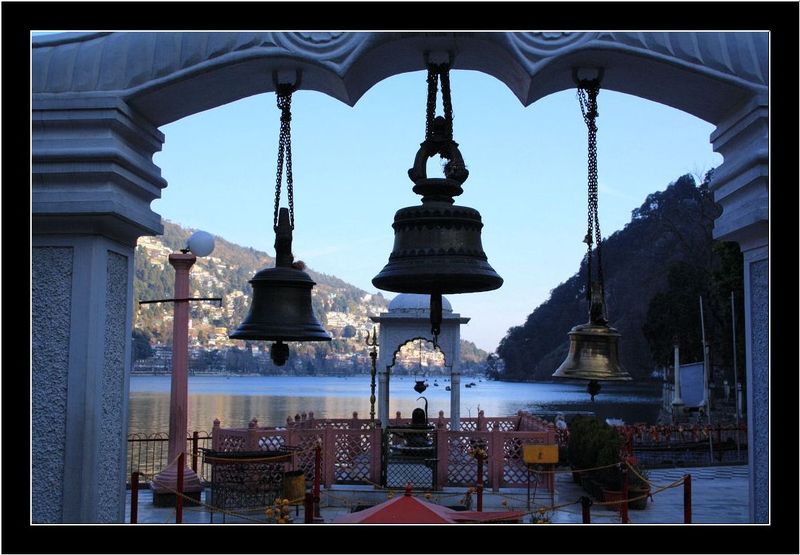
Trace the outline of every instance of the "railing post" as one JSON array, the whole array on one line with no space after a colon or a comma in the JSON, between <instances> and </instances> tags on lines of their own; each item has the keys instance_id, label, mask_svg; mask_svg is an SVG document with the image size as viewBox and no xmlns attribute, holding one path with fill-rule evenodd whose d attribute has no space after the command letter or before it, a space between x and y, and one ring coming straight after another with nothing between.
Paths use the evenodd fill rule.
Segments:
<instances>
[{"instance_id":1,"label":"railing post","mask_svg":"<svg viewBox=\"0 0 800 555\"><path fill-rule=\"evenodd\" d=\"M192 434L192 470L197 474L198 454L198 447L199 433L196 429Z\"/></svg>"},{"instance_id":2,"label":"railing post","mask_svg":"<svg viewBox=\"0 0 800 555\"><path fill-rule=\"evenodd\" d=\"M323 431L323 447L326 455L324 458L324 467L323 482L326 488L332 487L334 480L334 470L337 456L335 446L335 435L337 431L335 428L325 428Z\"/></svg>"},{"instance_id":3,"label":"railing post","mask_svg":"<svg viewBox=\"0 0 800 555\"><path fill-rule=\"evenodd\" d=\"M480 512L482 511L483 503L483 457L481 453L477 453L476 457L477 463L477 485L476 489L477 495L477 511Z\"/></svg>"},{"instance_id":4,"label":"railing post","mask_svg":"<svg viewBox=\"0 0 800 555\"><path fill-rule=\"evenodd\" d=\"M315 464L313 488L314 517L320 517L320 494L321 464L321 445L317 444L315 451Z\"/></svg>"},{"instance_id":5,"label":"railing post","mask_svg":"<svg viewBox=\"0 0 800 555\"><path fill-rule=\"evenodd\" d=\"M310 492L306 492L305 496L304 511L304 524L312 524L314 521L314 495Z\"/></svg>"},{"instance_id":6,"label":"railing post","mask_svg":"<svg viewBox=\"0 0 800 555\"><path fill-rule=\"evenodd\" d=\"M628 523L628 504L629 488L628 471L627 466L622 466L622 503L620 509L622 523L624 524Z\"/></svg>"},{"instance_id":7,"label":"railing post","mask_svg":"<svg viewBox=\"0 0 800 555\"><path fill-rule=\"evenodd\" d=\"M684 487L684 524L692 524L692 506L691 483L691 475L686 474L683 481Z\"/></svg>"},{"instance_id":8,"label":"railing post","mask_svg":"<svg viewBox=\"0 0 800 555\"><path fill-rule=\"evenodd\" d=\"M131 477L131 498L130 519L130 523L134 524L138 522L138 500L139 478L139 472L132 472Z\"/></svg>"},{"instance_id":9,"label":"railing post","mask_svg":"<svg viewBox=\"0 0 800 555\"><path fill-rule=\"evenodd\" d=\"M183 500L182 493L183 495L184 477L185 455L184 451L178 456L177 469L177 474L175 499L175 510L176 524L182 524L183 504Z\"/></svg>"},{"instance_id":10,"label":"railing post","mask_svg":"<svg viewBox=\"0 0 800 555\"><path fill-rule=\"evenodd\" d=\"M382 456L382 429L380 419L374 421L375 425L371 431L372 436L371 441L371 471L370 480L375 484L380 483Z\"/></svg>"},{"instance_id":11,"label":"railing post","mask_svg":"<svg viewBox=\"0 0 800 555\"><path fill-rule=\"evenodd\" d=\"M440 409L438 416L437 425L436 423L437 429L446 429L446 423L444 417L444 411Z\"/></svg>"},{"instance_id":12,"label":"railing post","mask_svg":"<svg viewBox=\"0 0 800 555\"><path fill-rule=\"evenodd\" d=\"M258 422L256 418L253 418L248 424L248 431L246 441L246 445L245 449L251 451L255 451L259 450L258 440L260 433L258 429Z\"/></svg>"},{"instance_id":13,"label":"railing post","mask_svg":"<svg viewBox=\"0 0 800 555\"><path fill-rule=\"evenodd\" d=\"M591 499L587 496L581 496L580 500L582 507L582 520L583 524L587 524L591 523L590 508L592 504Z\"/></svg>"},{"instance_id":14,"label":"railing post","mask_svg":"<svg viewBox=\"0 0 800 555\"><path fill-rule=\"evenodd\" d=\"M496 492L500 490L502 480L504 460L504 448L505 432L500 431L499 426L495 426L489 437L489 445L490 449L488 452L491 456L488 462L489 466L489 476L492 488Z\"/></svg>"},{"instance_id":15,"label":"railing post","mask_svg":"<svg viewBox=\"0 0 800 555\"><path fill-rule=\"evenodd\" d=\"M444 426L436 430L436 439L437 445L436 449L437 463L437 476L438 488L444 488L448 483L449 448L448 433L446 426Z\"/></svg>"},{"instance_id":16,"label":"railing post","mask_svg":"<svg viewBox=\"0 0 800 555\"><path fill-rule=\"evenodd\" d=\"M479 410L481 411L478 411L477 420L477 431L485 431L486 424L483 410Z\"/></svg>"},{"instance_id":17,"label":"railing post","mask_svg":"<svg viewBox=\"0 0 800 555\"><path fill-rule=\"evenodd\" d=\"M221 443L220 434L220 419L215 419L213 423L212 432L212 450L218 451Z\"/></svg>"}]
</instances>

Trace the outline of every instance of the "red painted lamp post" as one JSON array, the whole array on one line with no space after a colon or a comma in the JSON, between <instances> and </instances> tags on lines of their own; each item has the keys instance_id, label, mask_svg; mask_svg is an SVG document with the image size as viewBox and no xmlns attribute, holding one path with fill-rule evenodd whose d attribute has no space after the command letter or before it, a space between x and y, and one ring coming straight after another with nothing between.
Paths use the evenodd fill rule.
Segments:
<instances>
[{"instance_id":1,"label":"red painted lamp post","mask_svg":"<svg viewBox=\"0 0 800 555\"><path fill-rule=\"evenodd\" d=\"M188 373L188 329L190 293L190 270L198 258L190 250L200 256L205 256L213 250L213 237L203 232L196 232L189 241L189 248L169 255L169 263L175 270L173 338L168 455L169 465L153 478L151 483L154 504L158 506L171 506L175 504L176 494L179 490L179 474L182 474L182 487L179 491L185 496L199 501L203 486L194 470L185 463L189 459L185 455L187 439ZM181 454L185 454L181 459L183 468L179 469L178 461Z\"/></svg>"}]
</instances>

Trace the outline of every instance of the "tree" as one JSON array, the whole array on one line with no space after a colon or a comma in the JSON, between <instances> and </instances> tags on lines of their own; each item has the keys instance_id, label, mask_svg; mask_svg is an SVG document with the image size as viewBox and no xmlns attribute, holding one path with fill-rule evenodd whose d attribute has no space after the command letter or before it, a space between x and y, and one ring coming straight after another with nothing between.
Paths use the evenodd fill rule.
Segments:
<instances>
[{"instance_id":1,"label":"tree","mask_svg":"<svg viewBox=\"0 0 800 555\"><path fill-rule=\"evenodd\" d=\"M351 338L356 336L357 331L355 327L351 325L348 324L343 328L341 336L344 338Z\"/></svg>"},{"instance_id":2,"label":"tree","mask_svg":"<svg viewBox=\"0 0 800 555\"><path fill-rule=\"evenodd\" d=\"M150 344L150 337L148 333L139 329L134 329L132 339L132 360L135 361L149 358L153 356L153 350Z\"/></svg>"}]
</instances>

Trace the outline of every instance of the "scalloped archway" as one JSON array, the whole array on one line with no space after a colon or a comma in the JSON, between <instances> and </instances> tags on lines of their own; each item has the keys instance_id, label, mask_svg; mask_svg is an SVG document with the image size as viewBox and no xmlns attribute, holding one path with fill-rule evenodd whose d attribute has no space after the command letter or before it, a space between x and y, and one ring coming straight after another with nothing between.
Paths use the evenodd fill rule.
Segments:
<instances>
[{"instance_id":1,"label":"scalloped archway","mask_svg":"<svg viewBox=\"0 0 800 555\"><path fill-rule=\"evenodd\" d=\"M32 425L34 450L44 454L33 470L33 522L120 522L124 516L124 461L132 306L133 252L138 236L163 232L159 217L149 206L167 184L152 159L165 142L160 125L254 94L275 90L271 75L302 74L301 88L323 92L352 106L374 84L389 76L424 68L425 52L448 52L454 68L482 71L505 83L524 106L556 91L573 88L572 69L604 67L603 87L669 105L716 125L710 143L724 158L711 185L723 212L715 222L714 237L739 242L745 257L745 300L751 516L754 522L769 522L769 33L731 32L525 32L521 33L453 32L376 33L174 32L170 33L70 33L34 38L32 46L32 323ZM63 437L52 436L52 429L66 430Z\"/></svg>"}]
</instances>

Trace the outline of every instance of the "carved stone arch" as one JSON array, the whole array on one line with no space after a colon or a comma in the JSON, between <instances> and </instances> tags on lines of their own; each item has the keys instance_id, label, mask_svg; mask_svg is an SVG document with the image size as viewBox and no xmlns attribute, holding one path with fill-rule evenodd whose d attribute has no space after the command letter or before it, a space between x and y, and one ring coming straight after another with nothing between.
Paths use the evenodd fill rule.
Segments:
<instances>
[{"instance_id":1,"label":"carved stone arch","mask_svg":"<svg viewBox=\"0 0 800 555\"><path fill-rule=\"evenodd\" d=\"M444 367L452 367L452 361L448 364L447 354L430 338L421 336L416 337L410 338L401 344L397 345L391 357L391 362L387 367L387 371L391 372L391 368L396 364L396 358L403 346L418 340L424 341L433 345L435 351L440 353L444 359L445 362Z\"/></svg>"}]
</instances>

